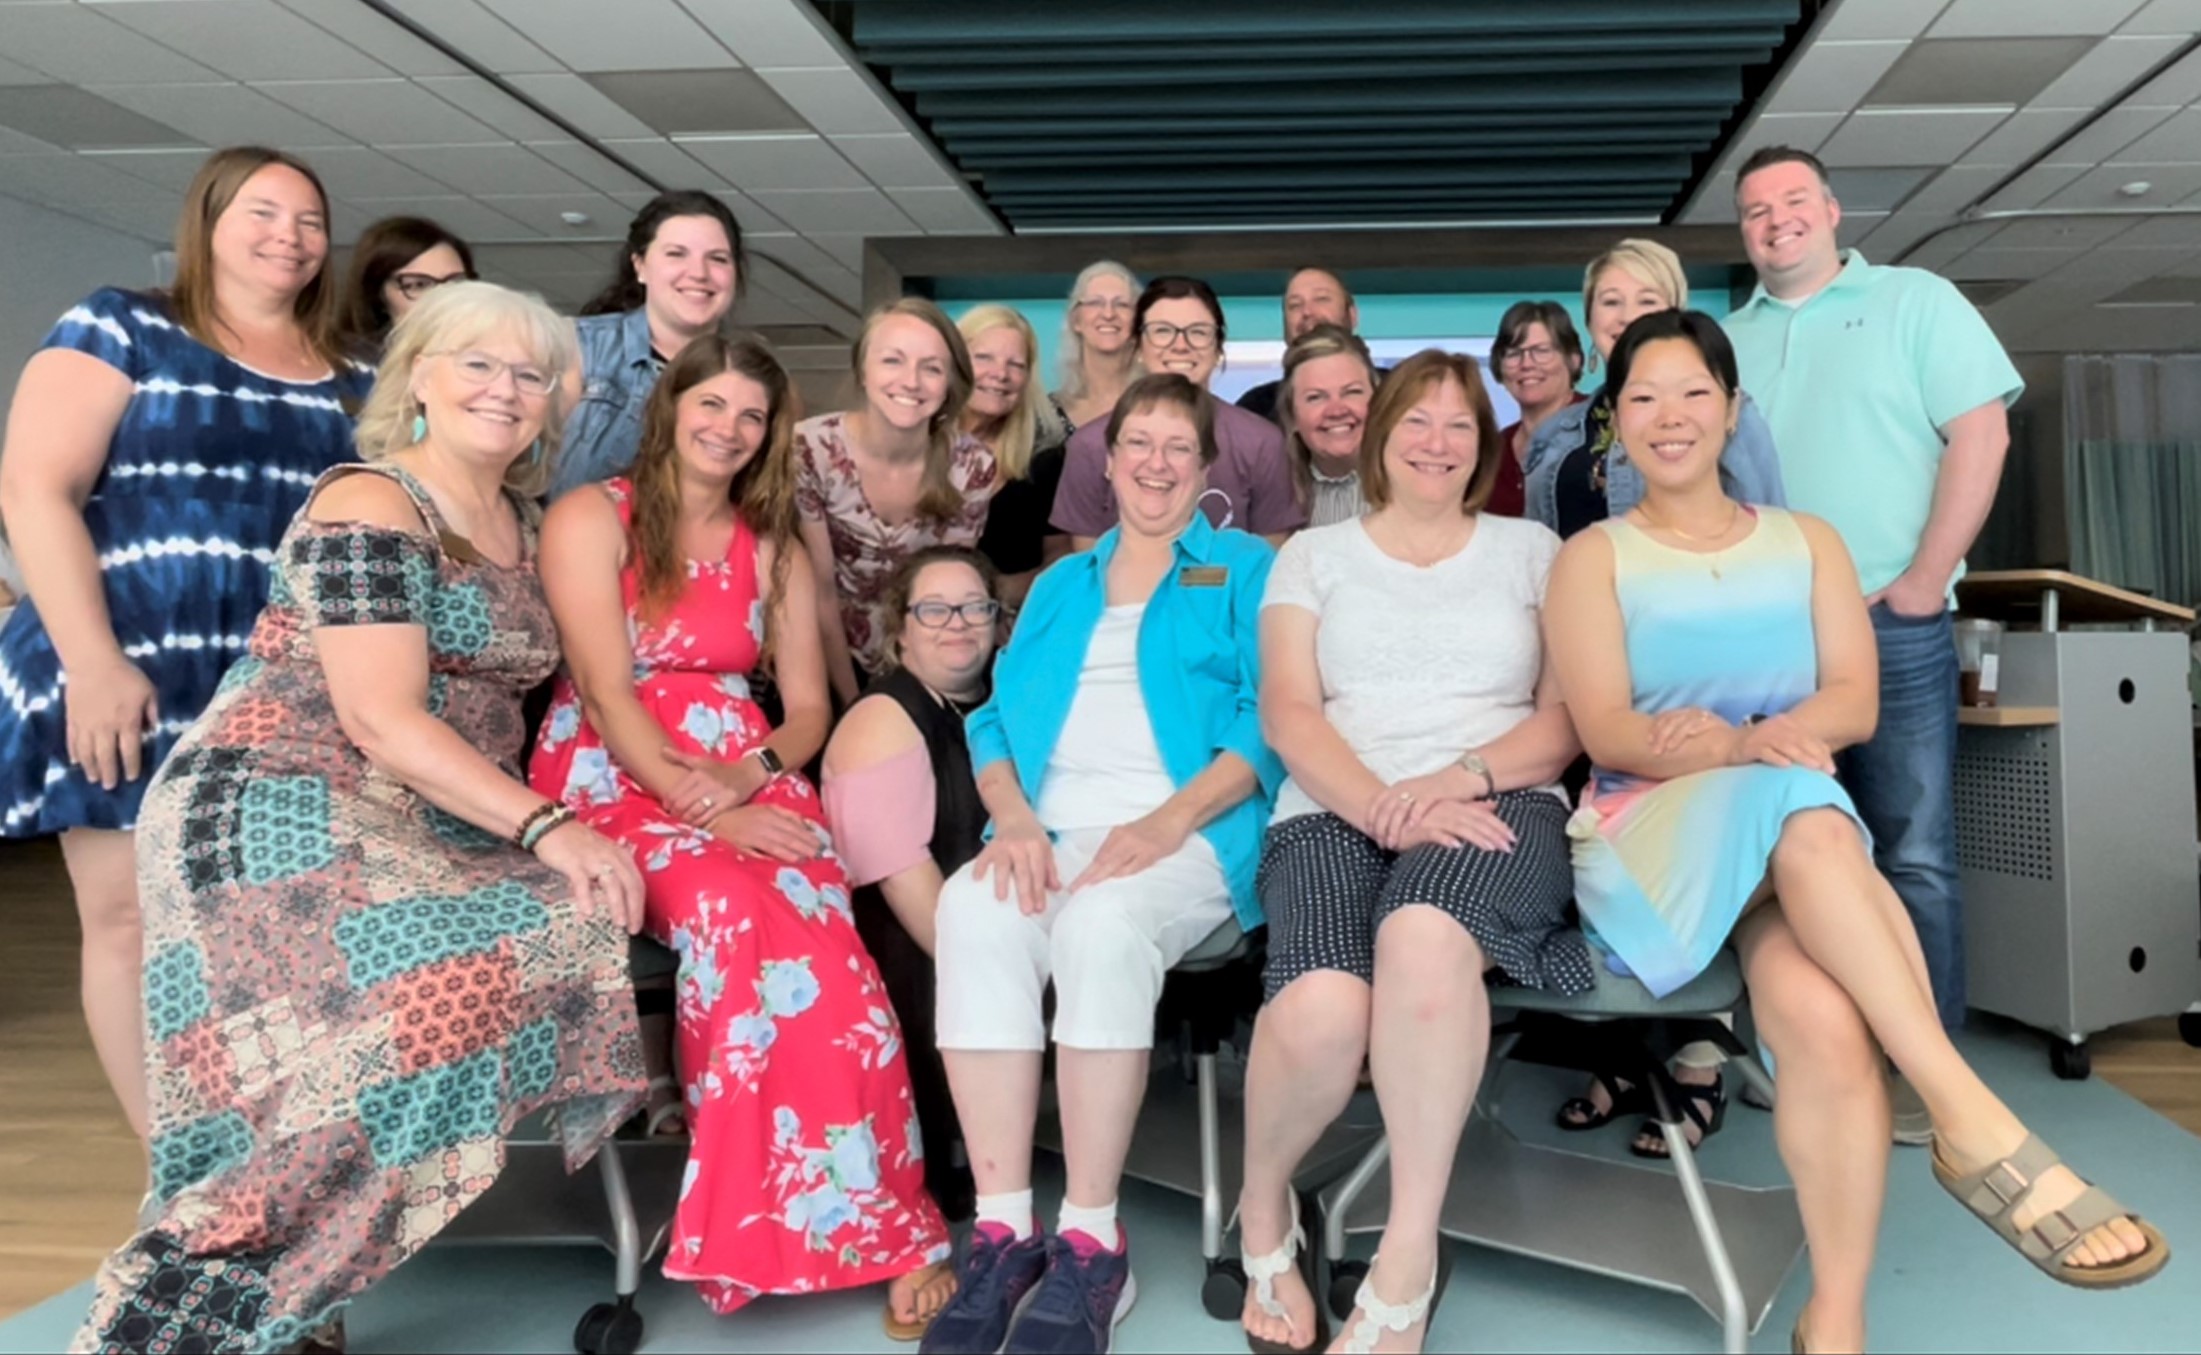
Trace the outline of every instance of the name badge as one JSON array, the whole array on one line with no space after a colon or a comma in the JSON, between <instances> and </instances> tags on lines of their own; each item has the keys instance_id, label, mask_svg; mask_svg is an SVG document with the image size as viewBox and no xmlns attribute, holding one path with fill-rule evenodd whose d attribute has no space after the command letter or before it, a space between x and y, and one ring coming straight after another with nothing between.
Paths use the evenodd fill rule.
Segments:
<instances>
[{"instance_id":1,"label":"name badge","mask_svg":"<svg viewBox=\"0 0 2201 1355\"><path fill-rule=\"evenodd\" d=\"M1183 587L1221 587L1226 585L1228 577L1227 566L1187 566L1180 570L1179 579Z\"/></svg>"}]
</instances>

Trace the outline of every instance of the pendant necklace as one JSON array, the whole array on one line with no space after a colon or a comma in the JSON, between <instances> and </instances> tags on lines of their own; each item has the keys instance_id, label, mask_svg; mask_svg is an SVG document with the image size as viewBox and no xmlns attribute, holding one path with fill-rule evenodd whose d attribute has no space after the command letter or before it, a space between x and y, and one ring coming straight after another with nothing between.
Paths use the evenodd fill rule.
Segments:
<instances>
[{"instance_id":1,"label":"pendant necklace","mask_svg":"<svg viewBox=\"0 0 2201 1355\"><path fill-rule=\"evenodd\" d=\"M1650 526L1670 533L1686 541L1701 544L1724 537L1732 530L1741 511L1740 502L1730 499L1730 514L1720 531L1707 536L1697 536L1677 526L1666 523L1653 516L1643 504L1637 504L1636 509ZM1719 557L1733 547L1729 546L1708 552L1694 552L1705 556L1712 576L1716 581L1723 577Z\"/></svg>"}]
</instances>

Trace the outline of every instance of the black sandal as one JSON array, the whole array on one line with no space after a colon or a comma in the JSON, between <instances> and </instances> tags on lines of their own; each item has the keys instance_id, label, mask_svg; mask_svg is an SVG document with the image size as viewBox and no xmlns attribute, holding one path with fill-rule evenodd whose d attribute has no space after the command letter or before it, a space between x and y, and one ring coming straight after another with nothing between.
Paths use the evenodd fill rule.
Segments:
<instances>
[{"instance_id":1,"label":"black sandal","mask_svg":"<svg viewBox=\"0 0 2201 1355\"><path fill-rule=\"evenodd\" d=\"M1697 1151L1723 1126L1727 1105L1723 1077L1716 1077L1712 1083L1700 1085L1675 1080L1674 1085L1680 1092L1679 1108L1686 1122L1695 1124L1700 1133L1691 1151ZM1645 1120L1638 1134L1630 1144L1630 1153L1642 1159L1665 1161L1671 1157L1660 1121L1651 1117Z\"/></svg>"},{"instance_id":2,"label":"black sandal","mask_svg":"<svg viewBox=\"0 0 2201 1355\"><path fill-rule=\"evenodd\" d=\"M1577 1096L1564 1102L1555 1116L1557 1127L1568 1132L1586 1132L1600 1128L1617 1118L1647 1112L1655 1105L1646 1087L1600 1071L1592 1074L1594 1081L1603 1087L1611 1103L1610 1108L1600 1113L1591 1097Z\"/></svg>"}]
</instances>

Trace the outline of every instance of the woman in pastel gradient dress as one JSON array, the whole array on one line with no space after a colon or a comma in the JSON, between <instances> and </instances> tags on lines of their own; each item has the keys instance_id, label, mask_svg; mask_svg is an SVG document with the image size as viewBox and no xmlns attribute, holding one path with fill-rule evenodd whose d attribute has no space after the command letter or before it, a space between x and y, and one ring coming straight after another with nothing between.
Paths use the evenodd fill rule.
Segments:
<instances>
[{"instance_id":1,"label":"woman in pastel gradient dress","mask_svg":"<svg viewBox=\"0 0 2201 1355\"><path fill-rule=\"evenodd\" d=\"M1873 633L1850 560L1835 532L1819 519L1733 500L1720 485L1718 460L1740 410L1735 355L1715 322L1701 313L1665 310L1635 320L1614 347L1608 386L1620 433L1647 482L1641 502L1571 539L1556 561L1546 599L1547 650L1595 771L1587 800L1570 823L1579 909L1604 949L1661 997L1696 977L1726 943L1739 950L1761 1036L1777 1060L1776 1138L1797 1188L1814 1280L1795 1335L1796 1350L1859 1350L1892 1137L1882 1050L1920 1091L1935 1123L1935 1177L2036 1266L2063 1283L2097 1289L2146 1280L2169 1258L2162 1235L2059 1164L1963 1062L1937 1019L1916 937L1895 893L1874 867L1854 807L1833 776L1835 751L1869 737L1879 713Z\"/></svg>"},{"instance_id":2,"label":"woman in pastel gradient dress","mask_svg":"<svg viewBox=\"0 0 2201 1355\"><path fill-rule=\"evenodd\" d=\"M543 576L567 657L530 771L533 785L630 850L643 875L647 933L679 953L677 1054L691 1134L690 1155L665 1266L668 1277L695 1282L713 1309L728 1313L761 1294L807 1293L892 1280L887 1328L910 1340L953 1291L945 1226L924 1185L924 1162L901 1027L855 927L849 883L828 837L819 796L798 771L824 744L829 707L809 562L796 535L792 457L794 391L785 372L760 344L705 335L675 357L651 395L632 476L583 487L553 507L544 525ZM776 729L750 695L747 674L772 672L785 709Z\"/></svg>"}]
</instances>

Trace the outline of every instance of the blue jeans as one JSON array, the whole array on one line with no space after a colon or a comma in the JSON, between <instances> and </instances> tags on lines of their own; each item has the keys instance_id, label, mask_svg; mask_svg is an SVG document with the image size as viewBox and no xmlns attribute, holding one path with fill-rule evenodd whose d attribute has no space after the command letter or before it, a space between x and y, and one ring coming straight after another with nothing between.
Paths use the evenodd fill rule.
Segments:
<instances>
[{"instance_id":1,"label":"blue jeans","mask_svg":"<svg viewBox=\"0 0 2201 1355\"><path fill-rule=\"evenodd\" d=\"M1914 619L1893 613L1882 603L1870 610L1879 650L1880 686L1879 723L1872 739L1839 755L1839 776L1873 837L1875 862L1899 895L1919 937L1939 1015L1946 1029L1961 1028L1966 1012L1965 964L1953 784L1958 725L1959 665L1949 614Z\"/></svg>"}]
</instances>

